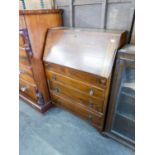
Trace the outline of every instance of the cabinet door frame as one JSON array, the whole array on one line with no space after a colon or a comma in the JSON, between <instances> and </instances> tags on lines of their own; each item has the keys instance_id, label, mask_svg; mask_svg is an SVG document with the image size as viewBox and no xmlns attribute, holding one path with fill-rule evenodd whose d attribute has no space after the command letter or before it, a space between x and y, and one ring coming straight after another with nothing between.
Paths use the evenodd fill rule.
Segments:
<instances>
[{"instance_id":1,"label":"cabinet door frame","mask_svg":"<svg viewBox=\"0 0 155 155\"><path fill-rule=\"evenodd\" d=\"M103 133L103 134L108 136L130 147L134 149L134 144L136 143L132 140L118 133L113 130L112 131L113 120L117 106L118 101L119 97L119 95L118 95L120 91L122 79L123 71L124 73L125 68L130 68L135 69L135 62L134 57L125 57L120 54L119 56L119 53L116 62L114 73L113 75L111 91L109 103L107 113L106 123L105 130Z\"/></svg>"}]
</instances>

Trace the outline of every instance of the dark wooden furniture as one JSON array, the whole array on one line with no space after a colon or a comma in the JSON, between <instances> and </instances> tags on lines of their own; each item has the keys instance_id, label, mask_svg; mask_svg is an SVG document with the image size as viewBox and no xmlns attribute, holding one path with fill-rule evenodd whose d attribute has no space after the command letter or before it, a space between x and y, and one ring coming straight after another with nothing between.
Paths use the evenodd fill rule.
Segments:
<instances>
[{"instance_id":1,"label":"dark wooden furniture","mask_svg":"<svg viewBox=\"0 0 155 155\"><path fill-rule=\"evenodd\" d=\"M119 51L117 57L115 69L112 84L112 88L108 110L107 118L106 122L106 126L104 134L105 134L126 145L132 148L134 148L135 134L135 55L134 46L132 45L126 45L125 47L120 50Z\"/></svg>"},{"instance_id":2,"label":"dark wooden furniture","mask_svg":"<svg viewBox=\"0 0 155 155\"><path fill-rule=\"evenodd\" d=\"M52 27L56 27L62 25L62 17L61 15L62 11L60 10L20 10L19 12L20 16L19 35L19 62L20 66L19 67L20 71L19 76L19 81L20 97L25 100L38 110L42 112L46 111L51 105L51 101L48 89L43 63L42 61L43 53L44 42L48 28Z\"/></svg>"},{"instance_id":3,"label":"dark wooden furniture","mask_svg":"<svg viewBox=\"0 0 155 155\"><path fill-rule=\"evenodd\" d=\"M61 28L57 28L49 29L46 40L43 60L44 60L45 67L51 98L54 104L67 109L88 121L99 130L102 130L104 123L105 113L107 105L107 101L109 92L109 88L111 76L111 73L115 56L117 49L123 45L125 41L126 37L126 32L109 32L101 30L76 29L59 27Z\"/></svg>"}]
</instances>

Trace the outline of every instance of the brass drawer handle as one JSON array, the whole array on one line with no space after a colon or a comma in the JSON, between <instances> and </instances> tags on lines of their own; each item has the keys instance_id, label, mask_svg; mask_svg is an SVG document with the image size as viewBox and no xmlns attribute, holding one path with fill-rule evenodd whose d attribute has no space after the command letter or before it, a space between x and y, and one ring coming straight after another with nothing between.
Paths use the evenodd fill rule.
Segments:
<instances>
[{"instance_id":1,"label":"brass drawer handle","mask_svg":"<svg viewBox=\"0 0 155 155\"><path fill-rule=\"evenodd\" d=\"M46 63L45 62L45 67L49 68L50 66L50 64Z\"/></svg>"},{"instance_id":2,"label":"brass drawer handle","mask_svg":"<svg viewBox=\"0 0 155 155\"><path fill-rule=\"evenodd\" d=\"M57 104L57 100L53 99L52 103L55 104Z\"/></svg>"},{"instance_id":3,"label":"brass drawer handle","mask_svg":"<svg viewBox=\"0 0 155 155\"><path fill-rule=\"evenodd\" d=\"M20 70L19 69L19 74L24 74L25 72L26 71Z\"/></svg>"},{"instance_id":4,"label":"brass drawer handle","mask_svg":"<svg viewBox=\"0 0 155 155\"><path fill-rule=\"evenodd\" d=\"M20 50L25 50L25 47L19 47Z\"/></svg>"},{"instance_id":5,"label":"brass drawer handle","mask_svg":"<svg viewBox=\"0 0 155 155\"><path fill-rule=\"evenodd\" d=\"M56 79L56 75L53 75L51 79L53 81L57 80Z\"/></svg>"},{"instance_id":6,"label":"brass drawer handle","mask_svg":"<svg viewBox=\"0 0 155 155\"><path fill-rule=\"evenodd\" d=\"M52 91L56 93L59 93L60 91L60 89L56 87L57 88L53 88Z\"/></svg>"},{"instance_id":7,"label":"brass drawer handle","mask_svg":"<svg viewBox=\"0 0 155 155\"><path fill-rule=\"evenodd\" d=\"M24 44L24 47L19 46L21 47L19 47L20 50L24 50L28 51L31 50L28 44Z\"/></svg>"},{"instance_id":8,"label":"brass drawer handle","mask_svg":"<svg viewBox=\"0 0 155 155\"><path fill-rule=\"evenodd\" d=\"M27 51L31 50L29 45L27 44L24 45L26 51Z\"/></svg>"},{"instance_id":9,"label":"brass drawer handle","mask_svg":"<svg viewBox=\"0 0 155 155\"><path fill-rule=\"evenodd\" d=\"M98 82L101 84L106 85L106 80L104 79L102 79Z\"/></svg>"},{"instance_id":10,"label":"brass drawer handle","mask_svg":"<svg viewBox=\"0 0 155 155\"><path fill-rule=\"evenodd\" d=\"M94 95L94 90L92 89L89 90L89 95L92 96Z\"/></svg>"},{"instance_id":11,"label":"brass drawer handle","mask_svg":"<svg viewBox=\"0 0 155 155\"><path fill-rule=\"evenodd\" d=\"M28 87L27 86L23 86L19 89L23 92L24 92L28 90Z\"/></svg>"}]
</instances>

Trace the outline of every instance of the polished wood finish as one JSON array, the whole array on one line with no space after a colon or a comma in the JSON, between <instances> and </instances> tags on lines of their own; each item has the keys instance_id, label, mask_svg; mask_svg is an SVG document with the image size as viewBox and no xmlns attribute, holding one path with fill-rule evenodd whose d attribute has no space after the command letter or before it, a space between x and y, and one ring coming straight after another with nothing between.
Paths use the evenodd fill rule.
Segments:
<instances>
[{"instance_id":1,"label":"polished wood finish","mask_svg":"<svg viewBox=\"0 0 155 155\"><path fill-rule=\"evenodd\" d=\"M30 39L32 47L33 52L33 56L36 60L37 59L41 60L43 55L43 51L44 43L47 31L48 28L52 27L56 27L62 25L62 23L61 12L57 12L59 13L40 14L24 15L26 24L28 29ZM36 40L37 38L37 42Z\"/></svg>"},{"instance_id":2,"label":"polished wood finish","mask_svg":"<svg viewBox=\"0 0 155 155\"><path fill-rule=\"evenodd\" d=\"M19 18L19 28L22 29L26 28L26 23L25 22L24 15L20 15Z\"/></svg>"},{"instance_id":3,"label":"polished wood finish","mask_svg":"<svg viewBox=\"0 0 155 155\"><path fill-rule=\"evenodd\" d=\"M75 100L69 99L71 98L65 96L65 97L61 95L62 96L56 95L52 95L53 99L53 103L58 106L62 107L70 111L84 119L94 126L99 130L101 130L103 125L104 117L104 115L99 113L97 113L75 102Z\"/></svg>"},{"instance_id":4,"label":"polished wood finish","mask_svg":"<svg viewBox=\"0 0 155 155\"><path fill-rule=\"evenodd\" d=\"M42 105L41 106L37 104L36 103L33 99L32 101L32 97L31 99L30 96L29 96L24 93L20 91L19 97L21 98L31 106L37 110L42 113L46 112L50 107L51 109L51 103L49 102L48 104Z\"/></svg>"},{"instance_id":5,"label":"polished wood finish","mask_svg":"<svg viewBox=\"0 0 155 155\"><path fill-rule=\"evenodd\" d=\"M86 83L88 85L92 85L90 86L96 87L100 89L104 89L106 86L107 79L103 77L94 75L95 74L91 74L87 72L82 72L78 70L72 69L74 68L65 67L62 65L58 65L53 63L49 63L45 61L45 65L46 71L52 71L57 73L60 74L64 75L70 78L72 78L77 81Z\"/></svg>"},{"instance_id":6,"label":"polished wood finish","mask_svg":"<svg viewBox=\"0 0 155 155\"><path fill-rule=\"evenodd\" d=\"M105 96L105 92L103 91L106 90L98 87L97 87L94 85L87 84L86 82L80 81L62 74L58 73L52 71L47 69L46 71L47 77L48 80L55 81L55 80L60 82L65 85L69 86L83 92L84 93L88 94L91 89L93 90L95 98L96 97L101 97L101 98Z\"/></svg>"},{"instance_id":7,"label":"polished wood finish","mask_svg":"<svg viewBox=\"0 0 155 155\"><path fill-rule=\"evenodd\" d=\"M65 85L60 82L56 81L51 81L53 82L49 82L49 86L50 88L51 94L59 94L65 96L67 96L73 99L75 103L76 102L79 102L77 103L82 104L93 110L100 112L103 112L103 104L102 104L104 101L104 97L102 98L98 98L90 95L88 91L88 93L84 93L81 91L75 88L68 86Z\"/></svg>"},{"instance_id":8,"label":"polished wood finish","mask_svg":"<svg viewBox=\"0 0 155 155\"><path fill-rule=\"evenodd\" d=\"M29 58L27 57L20 56L19 59L19 63L27 66L31 66L31 64Z\"/></svg>"},{"instance_id":9,"label":"polished wood finish","mask_svg":"<svg viewBox=\"0 0 155 155\"><path fill-rule=\"evenodd\" d=\"M32 98L36 103L37 101L37 95L36 97L37 86L35 84L31 84L28 82L22 79L20 79L19 83L19 87L20 91L21 91L27 95L31 97L29 98Z\"/></svg>"},{"instance_id":10,"label":"polished wood finish","mask_svg":"<svg viewBox=\"0 0 155 155\"><path fill-rule=\"evenodd\" d=\"M20 66L20 79L21 79L36 85L36 96L39 96L38 97L35 101L33 98L30 94L24 92L20 93L22 95L20 95L23 99L28 98L30 98L26 101L32 101L28 103L35 105L36 104L35 108L42 112L43 112L48 109L51 105L51 101L48 89L47 84L44 68L42 60L44 44L44 42L48 28L54 27L63 25L62 24L62 11L57 9L53 10L21 10L19 11L20 19L20 41L19 39L20 45L19 44L20 48L19 47L20 53L19 52L20 58L19 57Z\"/></svg>"},{"instance_id":11,"label":"polished wood finish","mask_svg":"<svg viewBox=\"0 0 155 155\"><path fill-rule=\"evenodd\" d=\"M32 71L32 67L30 66L20 64L19 67L19 78L29 82L32 84L36 84L35 83Z\"/></svg>"},{"instance_id":12,"label":"polished wood finish","mask_svg":"<svg viewBox=\"0 0 155 155\"><path fill-rule=\"evenodd\" d=\"M68 31L67 29L63 28L57 29L59 28L56 28L49 31L47 35L46 43L44 55L44 59L46 62L50 62L79 70L100 76L107 78L110 76L111 71L113 62L115 57L116 51L122 38L122 33L124 32L116 33L107 33L104 31L93 31L89 30L75 29ZM68 58L69 59L69 63L65 60Z\"/></svg>"},{"instance_id":13,"label":"polished wood finish","mask_svg":"<svg viewBox=\"0 0 155 155\"><path fill-rule=\"evenodd\" d=\"M101 131L103 129L109 92L111 77L112 69L117 49L122 46L125 42L125 32L116 32L97 30L65 28L60 27L60 28L49 29L46 40L45 47L44 57L43 58L50 92L53 103L70 111L87 120L94 126Z\"/></svg>"},{"instance_id":14,"label":"polished wood finish","mask_svg":"<svg viewBox=\"0 0 155 155\"><path fill-rule=\"evenodd\" d=\"M20 25L19 40L19 63L22 64L30 66L31 64L28 53L26 50L26 44L27 46L26 38L24 37L26 37L23 32L27 29L24 27L26 27L25 23L24 18L22 15L20 18Z\"/></svg>"}]
</instances>

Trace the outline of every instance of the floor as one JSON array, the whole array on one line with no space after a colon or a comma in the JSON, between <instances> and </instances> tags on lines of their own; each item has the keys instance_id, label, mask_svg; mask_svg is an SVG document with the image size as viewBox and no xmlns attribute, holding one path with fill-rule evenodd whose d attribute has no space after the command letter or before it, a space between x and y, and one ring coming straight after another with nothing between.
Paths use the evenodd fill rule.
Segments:
<instances>
[{"instance_id":1,"label":"floor","mask_svg":"<svg viewBox=\"0 0 155 155\"><path fill-rule=\"evenodd\" d=\"M19 105L20 112L20 123L19 127L20 131L20 151L20 155L134 155L134 151L112 140L112 139L101 136L94 128L84 121L70 113L64 110L58 108L50 109L47 113L43 114L38 112L32 108L27 104L21 100Z\"/></svg>"}]
</instances>

